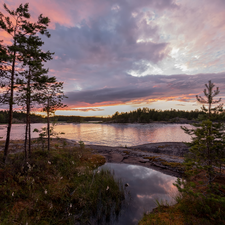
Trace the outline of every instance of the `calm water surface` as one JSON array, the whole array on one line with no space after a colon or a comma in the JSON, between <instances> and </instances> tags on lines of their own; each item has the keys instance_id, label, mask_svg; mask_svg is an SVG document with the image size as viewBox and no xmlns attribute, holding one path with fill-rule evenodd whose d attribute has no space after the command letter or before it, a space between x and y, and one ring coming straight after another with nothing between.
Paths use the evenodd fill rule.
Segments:
<instances>
[{"instance_id":1,"label":"calm water surface","mask_svg":"<svg viewBox=\"0 0 225 225\"><path fill-rule=\"evenodd\" d=\"M111 163L107 163L99 168L101 169L108 169L113 171L116 179L121 179L123 185L128 182L129 186L125 188L127 193L126 196L126 200L121 210L118 220L111 221L110 224L123 225L125 224L134 225L138 224L138 221L142 218L144 213L152 211L152 209L156 207L156 200L162 201L166 201L170 204L174 204L174 198L177 193L177 188L172 184L176 181L176 177L171 176L163 174L157 171L144 167L135 165Z\"/></svg>"},{"instance_id":2,"label":"calm water surface","mask_svg":"<svg viewBox=\"0 0 225 225\"><path fill-rule=\"evenodd\" d=\"M62 137L77 141L83 140L85 144L93 144L115 146L131 146L143 144L147 143L162 142L183 142L181 141L189 142L191 141L190 136L184 133L184 131L180 128L181 124L159 124L155 123L147 124L98 124L92 123L82 124L64 123L60 123L55 126L55 132L64 132L65 134L60 136ZM11 138L14 139L23 139L25 126L24 124L13 124ZM6 125L0 125L0 137L4 137L2 138L5 139L6 133ZM46 124L40 124L32 124L32 130L35 128L41 129L39 128L46 126ZM31 137L38 137L38 133L33 133ZM192 127L187 124L182 126Z\"/></svg>"}]
</instances>

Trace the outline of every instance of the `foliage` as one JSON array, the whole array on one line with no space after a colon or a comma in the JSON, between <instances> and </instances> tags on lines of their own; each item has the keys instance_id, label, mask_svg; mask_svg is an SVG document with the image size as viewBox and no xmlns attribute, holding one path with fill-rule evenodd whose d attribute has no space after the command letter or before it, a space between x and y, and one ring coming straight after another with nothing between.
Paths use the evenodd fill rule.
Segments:
<instances>
[{"instance_id":1,"label":"foliage","mask_svg":"<svg viewBox=\"0 0 225 225\"><path fill-rule=\"evenodd\" d=\"M188 123L190 119L191 120L195 120L200 116L206 114L202 111L197 110L193 111L187 111L171 109L172 110L163 110L165 111L160 110L150 109L146 107L142 109L140 108L136 110L129 112L121 113L117 112L111 117L107 118L108 121L111 121L119 123L132 123L134 122L147 123L155 121L165 121L183 123Z\"/></svg>"},{"instance_id":2,"label":"foliage","mask_svg":"<svg viewBox=\"0 0 225 225\"><path fill-rule=\"evenodd\" d=\"M38 133L39 135L38 141L41 143L42 149L43 151L45 147L45 141L47 137L48 139L48 135L47 128L45 127L40 128L42 129L38 129L36 128L32 131ZM50 128L49 132L50 138L54 137L59 138L58 135L66 134L63 132L55 132L54 129L55 125L56 127L56 123L54 122L52 122Z\"/></svg>"},{"instance_id":3,"label":"foliage","mask_svg":"<svg viewBox=\"0 0 225 225\"><path fill-rule=\"evenodd\" d=\"M221 111L222 105L212 108L213 104L219 103L222 99L216 100L213 98L219 94L219 88L213 89L215 85L210 80L204 91L206 99L196 95L198 101L201 103L206 103L207 105L202 107L209 119L203 118L204 120L197 124L193 124L195 128L189 129L185 127L181 128L192 137L191 147L185 159L184 165L186 166L186 181L178 179L175 185L176 185L182 196L180 201L182 206L185 205L182 209L183 213L192 213L192 215L203 217L209 220L217 221L217 224L222 224L225 220L224 214L225 208L225 194L224 183L220 179L224 180L224 173L222 170L222 166L225 162L225 143L224 124L220 122L211 122L212 114L213 110L215 115ZM187 205L192 205L190 211L187 207Z\"/></svg>"},{"instance_id":4,"label":"foliage","mask_svg":"<svg viewBox=\"0 0 225 225\"><path fill-rule=\"evenodd\" d=\"M225 137L224 130L225 128L223 123L219 122L213 122L209 119L211 119L211 112L212 110L216 112L220 111L222 106L220 105L212 109L212 105L220 102L222 99L214 100L214 97L219 94L219 90L218 86L215 91L213 89L215 85L210 81L208 85L206 83L206 89L204 89L204 92L206 99L200 96L196 96L197 100L202 103L207 103L207 108L203 104L203 109L208 112L208 119L203 121L198 124L193 125L197 128L191 129L184 127L181 128L188 134L191 135L192 139L190 151L186 159L186 164L189 168L200 169L206 172L206 175L208 179L207 185L211 186L213 181L217 175L215 168L219 166L221 168L222 164L225 163Z\"/></svg>"},{"instance_id":5,"label":"foliage","mask_svg":"<svg viewBox=\"0 0 225 225\"><path fill-rule=\"evenodd\" d=\"M9 16L5 16L1 11L0 14L0 28L12 37L12 41L11 45L5 45L1 44L0 54L0 58L1 68L5 71L2 73L0 73L1 77L2 86L4 86L6 91L1 95L1 102L9 104L9 117L8 124L7 133L4 152L4 161L6 161L8 153L9 144L13 114L13 104L15 104L14 93L14 89L16 88L15 81L16 77L23 76L20 72L25 67L23 66L28 65L28 59L33 57L38 53L33 51L28 51L29 46L34 46L34 40L36 40L35 45L42 43L38 36L39 34L46 35L47 37L51 36L47 30L47 28L49 21L49 17L43 17L42 14L39 16L37 22L34 23L30 21L29 6L27 2L26 4L22 4L15 10L10 10L5 3L4 6L5 10Z\"/></svg>"},{"instance_id":6,"label":"foliage","mask_svg":"<svg viewBox=\"0 0 225 225\"><path fill-rule=\"evenodd\" d=\"M0 224L57 224L73 224L79 221L82 224L90 224L90 219L96 225L98 220L100 224L105 224L104 219L106 219L111 215L115 215L119 213L121 202L124 197L123 191L119 182L114 179L113 175L106 171L94 171L97 167L105 163L105 158L99 155L94 155L88 150L82 150L82 157L80 157L80 149L68 144L66 148L63 148L63 141L54 140L51 151L42 151L38 148L34 150L29 162L24 165L23 154L17 154L9 155L10 164L0 167ZM59 147L55 148L53 146L57 143Z\"/></svg>"}]
</instances>

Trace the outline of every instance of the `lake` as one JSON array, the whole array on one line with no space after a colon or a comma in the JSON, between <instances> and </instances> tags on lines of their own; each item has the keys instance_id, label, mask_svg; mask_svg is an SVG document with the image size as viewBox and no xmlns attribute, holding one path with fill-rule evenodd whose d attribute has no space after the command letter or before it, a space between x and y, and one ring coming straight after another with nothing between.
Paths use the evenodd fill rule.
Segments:
<instances>
[{"instance_id":1,"label":"lake","mask_svg":"<svg viewBox=\"0 0 225 225\"><path fill-rule=\"evenodd\" d=\"M190 136L184 133L184 131L179 127L186 126L191 129L191 125L187 124L162 124L158 123L142 124L107 124L85 123L78 124L72 123L58 123L55 127L55 132L63 132L66 134L58 136L77 141L81 140L86 144L106 145L111 146L132 146L139 145L147 143L164 142L190 142L191 140ZM12 127L11 139L24 139L25 124L13 124ZM6 136L6 125L0 125L0 137L3 137L3 141ZM39 129L47 124L37 123L35 124L31 124L32 130L35 128ZM32 138L38 137L38 133L32 133Z\"/></svg>"},{"instance_id":2,"label":"lake","mask_svg":"<svg viewBox=\"0 0 225 225\"><path fill-rule=\"evenodd\" d=\"M122 225L126 224L133 225L137 225L139 220L142 218L145 212L151 212L153 208L157 207L156 201L162 202L166 202L170 204L176 203L175 202L174 198L178 192L176 187L172 184L176 182L176 177L171 176L163 174L159 172L145 167L134 165L125 164L109 163L105 164L98 169L105 169L109 170L113 172L115 178L120 180L125 188L125 201L122 205L120 213L117 219L115 218L111 218L110 222L105 224ZM124 186L127 182L130 185L127 187Z\"/></svg>"}]
</instances>

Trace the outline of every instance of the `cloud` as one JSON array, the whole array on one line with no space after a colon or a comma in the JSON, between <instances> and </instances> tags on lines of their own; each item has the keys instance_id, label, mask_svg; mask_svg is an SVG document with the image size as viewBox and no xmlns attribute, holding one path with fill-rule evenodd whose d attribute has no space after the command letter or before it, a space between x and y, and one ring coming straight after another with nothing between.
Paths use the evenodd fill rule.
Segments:
<instances>
[{"instance_id":1,"label":"cloud","mask_svg":"<svg viewBox=\"0 0 225 225\"><path fill-rule=\"evenodd\" d=\"M220 95L225 96L225 73L218 74L208 74L186 75L178 75L164 76L160 75L150 76L138 78L130 76L123 80L121 80L121 84L125 84L121 87L107 88L93 90L89 90L70 92L65 93L70 98L66 99L66 104L76 105L83 104L90 105L103 104L103 105L112 103L115 104L122 104L134 102L151 102L161 100L177 100L183 102L191 101L195 101L195 96L198 94L204 96L203 92L204 86L210 79L217 86L219 87L221 91Z\"/></svg>"},{"instance_id":2,"label":"cloud","mask_svg":"<svg viewBox=\"0 0 225 225\"><path fill-rule=\"evenodd\" d=\"M80 109L82 108L79 108L75 109L68 109L71 111L80 111L84 112L93 111L104 111L104 109L98 108L84 108Z\"/></svg>"},{"instance_id":3,"label":"cloud","mask_svg":"<svg viewBox=\"0 0 225 225\"><path fill-rule=\"evenodd\" d=\"M32 18L36 18L41 12L45 16L49 16L51 20L50 31L51 39L43 38L45 51L55 52L54 59L46 64L49 69L49 75L56 76L59 81L64 81L64 89L68 97L65 101L70 107L98 107L105 105L150 103L161 99L167 101L177 100L181 102L195 101L195 95L202 93L205 83L211 80L220 87L222 97L224 93L225 81L224 75L225 61L225 26L224 20L225 6L224 0L197 0L193 2L188 0L138 0L115 0L111 1L103 0L66 1L54 0L41 1L30 0L29 5ZM12 8L16 8L21 2L26 4L27 0L6 0L5 2ZM8 41L8 37L0 33L4 40ZM1 5L0 11L4 11Z\"/></svg>"}]
</instances>

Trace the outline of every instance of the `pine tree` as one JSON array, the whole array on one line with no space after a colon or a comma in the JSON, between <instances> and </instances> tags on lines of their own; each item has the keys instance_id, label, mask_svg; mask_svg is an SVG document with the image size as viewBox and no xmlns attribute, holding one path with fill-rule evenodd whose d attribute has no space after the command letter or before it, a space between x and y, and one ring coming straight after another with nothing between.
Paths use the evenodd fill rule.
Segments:
<instances>
[{"instance_id":1,"label":"pine tree","mask_svg":"<svg viewBox=\"0 0 225 225\"><path fill-rule=\"evenodd\" d=\"M51 132L50 125L50 116L55 114L56 109L66 107L62 102L63 99L66 98L63 91L63 82L57 82L55 77L49 77L51 78L46 77L46 79L43 75L42 80L42 84L44 85L40 88L44 91L41 91L38 97L40 101L43 105L43 111L46 112L47 116L47 131L48 149L49 152L50 148L50 130Z\"/></svg>"},{"instance_id":2,"label":"pine tree","mask_svg":"<svg viewBox=\"0 0 225 225\"><path fill-rule=\"evenodd\" d=\"M20 104L24 105L26 112L26 119L25 140L24 145L25 159L27 156L27 139L28 141L28 148L29 156L31 153L31 140L30 117L31 109L34 103L39 101L37 95L40 90L40 86L43 85L40 81L40 76L44 76L49 71L43 67L43 62L45 62L52 59L51 55L54 54L49 52L43 52L40 47L44 44L39 37L33 35L28 37L28 39L23 46L23 64L24 70L20 74L22 75L22 79L17 79L17 83L19 84L19 92L17 98Z\"/></svg>"},{"instance_id":3,"label":"pine tree","mask_svg":"<svg viewBox=\"0 0 225 225\"><path fill-rule=\"evenodd\" d=\"M9 103L9 116L5 146L4 151L4 163L7 159L10 137L13 115L14 94L15 84L15 77L19 75L18 72L18 68L20 67L23 60L22 54L18 54L23 51L23 45L28 39L29 35L35 35L39 33L50 37L50 35L47 28L49 21L48 17L44 17L40 15L36 23L29 22L30 16L28 9L28 3L26 4L22 4L15 10L10 10L4 3L4 7L9 16L5 16L4 14L0 12L0 28L6 32L11 36L12 40L12 44L10 45L4 46L4 48L1 48L1 57L0 61L1 63L1 67L5 67L4 75L4 79L9 81L7 86L7 90L4 96L4 103Z\"/></svg>"},{"instance_id":4,"label":"pine tree","mask_svg":"<svg viewBox=\"0 0 225 225\"><path fill-rule=\"evenodd\" d=\"M222 163L225 163L225 136L224 132L225 128L222 122L212 122L211 118L213 117L212 110L215 114L216 112L221 111L222 105L219 105L213 108L212 109L212 105L219 103L222 99L215 100L214 97L218 95L220 91L218 87L214 91L213 89L215 86L210 80L209 83L205 85L206 87L204 91L205 98L196 95L197 100L201 103L207 104L207 108L204 104L202 108L206 113L207 111L208 119L205 119L199 123L194 124L195 128L189 130L186 126L181 128L188 134L192 136L192 139L190 151L186 159L186 164L192 168L196 168L205 171L206 173L209 186L211 188L214 180L218 173L215 169L215 167L221 167Z\"/></svg>"}]
</instances>

